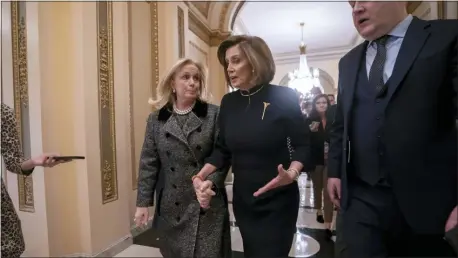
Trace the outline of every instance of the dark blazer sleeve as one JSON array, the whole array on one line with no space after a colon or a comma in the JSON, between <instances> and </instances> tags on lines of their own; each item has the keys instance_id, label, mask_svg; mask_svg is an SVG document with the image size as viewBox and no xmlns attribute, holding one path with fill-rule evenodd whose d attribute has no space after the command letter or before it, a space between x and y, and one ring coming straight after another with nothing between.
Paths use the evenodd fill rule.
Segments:
<instances>
[{"instance_id":1,"label":"dark blazer sleeve","mask_svg":"<svg viewBox=\"0 0 458 258\"><path fill-rule=\"evenodd\" d=\"M330 140L330 133L332 128L332 124L335 118L336 109L337 105L335 104L329 107L326 113L326 116L327 122L329 125L330 126L326 126L326 140L329 144Z\"/></svg>"},{"instance_id":2,"label":"dark blazer sleeve","mask_svg":"<svg viewBox=\"0 0 458 258\"><path fill-rule=\"evenodd\" d=\"M330 141L330 145L328 155L328 178L340 178L342 161L343 149L342 150L343 143L344 125L343 106L342 104L343 100L342 75L341 77L342 69L342 59L339 63L339 72L338 89L339 93L337 97L337 103L335 108L332 112L334 113L334 117L331 124L329 136Z\"/></svg>"},{"instance_id":3,"label":"dark blazer sleeve","mask_svg":"<svg viewBox=\"0 0 458 258\"><path fill-rule=\"evenodd\" d=\"M137 199L136 203L137 207L149 207L154 205L154 193L158 179L158 175L160 170L160 161L154 136L155 132L155 127L156 113L151 113L148 118L143 146L141 151L138 180Z\"/></svg>"},{"instance_id":4,"label":"dark blazer sleeve","mask_svg":"<svg viewBox=\"0 0 458 258\"><path fill-rule=\"evenodd\" d=\"M279 86L281 88L285 91L285 102L282 102L285 108L285 124L287 132L287 136L291 139L291 145L294 151L292 154L292 161L297 161L302 163L306 168L310 162L310 138L309 131L300 108L299 99L297 95L293 90Z\"/></svg>"},{"instance_id":5,"label":"dark blazer sleeve","mask_svg":"<svg viewBox=\"0 0 458 258\"><path fill-rule=\"evenodd\" d=\"M25 160L21 148L20 138L19 133L17 127L18 126L13 109L4 104L1 104L1 153L3 157L6 169L11 172L16 174L29 175L33 172L33 170L23 171L21 168L22 164Z\"/></svg>"},{"instance_id":6,"label":"dark blazer sleeve","mask_svg":"<svg viewBox=\"0 0 458 258\"><path fill-rule=\"evenodd\" d=\"M225 116L226 112L228 112L227 99L230 94L225 94L221 102L220 110L217 125L218 123L219 131L216 141L212 154L204 161L214 166L218 169L226 168L230 167L232 155L225 142L225 125L226 121Z\"/></svg>"},{"instance_id":7,"label":"dark blazer sleeve","mask_svg":"<svg viewBox=\"0 0 458 258\"><path fill-rule=\"evenodd\" d=\"M455 55L453 58L453 78L452 78L455 95L455 99L456 115L455 120L456 118L456 123L458 126L458 34L455 43L455 52L454 50ZM458 25L456 26L455 26L458 30ZM458 23L458 22L456 23L457 25Z\"/></svg>"},{"instance_id":8,"label":"dark blazer sleeve","mask_svg":"<svg viewBox=\"0 0 458 258\"><path fill-rule=\"evenodd\" d=\"M208 176L207 179L211 181L215 187L219 188L225 188L224 184L227 174L229 170L229 165L225 164L226 165L218 169L213 173ZM216 117L215 121L216 121L214 128L214 132L215 146L214 148L216 148L217 140L218 139L220 134L219 119L219 111L216 112ZM222 143L222 144L226 145L223 143Z\"/></svg>"}]
</instances>

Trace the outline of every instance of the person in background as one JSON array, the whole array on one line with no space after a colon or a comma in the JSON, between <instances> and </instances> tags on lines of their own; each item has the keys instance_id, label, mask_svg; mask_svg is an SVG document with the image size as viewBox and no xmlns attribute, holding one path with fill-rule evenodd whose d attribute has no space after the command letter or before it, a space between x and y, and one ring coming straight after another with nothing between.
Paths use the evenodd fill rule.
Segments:
<instances>
[{"instance_id":1,"label":"person in background","mask_svg":"<svg viewBox=\"0 0 458 258\"><path fill-rule=\"evenodd\" d=\"M335 99L335 98L334 94L327 94L328 100L329 98L330 106L332 106L336 104Z\"/></svg>"},{"instance_id":2,"label":"person in background","mask_svg":"<svg viewBox=\"0 0 458 258\"><path fill-rule=\"evenodd\" d=\"M329 142L329 132L330 124L327 119L326 113L330 103L327 95L322 94L315 97L312 103L312 110L307 120L311 132L310 136L311 150L311 159L315 169L311 172L311 176L313 184L314 196L314 207L317 211L316 220L320 223L324 223L327 235L330 239L332 235L331 230L331 225L333 218L333 205L326 190L327 178L327 158Z\"/></svg>"},{"instance_id":3,"label":"person in background","mask_svg":"<svg viewBox=\"0 0 458 258\"><path fill-rule=\"evenodd\" d=\"M214 188L208 190L209 194L214 195L207 210L202 210L195 194L195 187L200 188L198 184L193 184L191 179L202 167L205 158L212 153L218 134L217 122L220 108L207 102L207 79L204 66L190 59L182 59L173 66L158 86L155 100L150 100L150 104L154 105L158 110L149 115L147 122L145 137L140 159L138 183L137 208L134 219L138 227L146 224L149 216L148 207L153 206L153 196L156 192L156 209L153 226L159 235L161 253L165 258L186 257L207 257L212 258L231 257L231 250L228 205L224 183L229 166L223 166L216 172L208 177Z\"/></svg>"},{"instance_id":4,"label":"person in background","mask_svg":"<svg viewBox=\"0 0 458 258\"><path fill-rule=\"evenodd\" d=\"M311 99L312 99L319 95L323 94L322 90L318 87L314 86L315 87L312 87L310 91Z\"/></svg>"},{"instance_id":5,"label":"person in background","mask_svg":"<svg viewBox=\"0 0 458 258\"><path fill-rule=\"evenodd\" d=\"M9 107L1 102L1 155L5 164L6 170L19 175L30 176L36 166L47 167L52 167L69 161L55 161L56 154L42 154L30 159L25 159L22 152L19 133L17 129L17 124L14 111ZM10 257L15 258L21 256L25 249L25 245L22 232L20 219L17 214L12 201L8 193L2 177L1 184L1 255L4 257Z\"/></svg>"},{"instance_id":6,"label":"person in background","mask_svg":"<svg viewBox=\"0 0 458 258\"><path fill-rule=\"evenodd\" d=\"M308 117L312 109L312 102L311 102L307 100L306 100L302 102L302 111L306 118L307 117Z\"/></svg>"},{"instance_id":7,"label":"person in background","mask_svg":"<svg viewBox=\"0 0 458 258\"><path fill-rule=\"evenodd\" d=\"M263 39L254 36L238 35L230 37L220 44L217 52L220 63L224 66L226 78L229 84L239 90L225 95L222 99L219 124L220 132L216 147L195 179L211 186L211 181L206 181L216 170L231 165L234 174L233 191L233 211L242 237L245 257L288 257L296 229L296 224L299 207L299 189L296 181L303 166L309 162L309 137L305 122L299 106L299 99L295 91L286 87L281 87L270 84L275 74L275 65L271 51ZM208 188L203 188L196 192L203 199L212 197L201 193ZM290 152L288 146L288 137L294 152Z\"/></svg>"},{"instance_id":8,"label":"person in background","mask_svg":"<svg viewBox=\"0 0 458 258\"><path fill-rule=\"evenodd\" d=\"M339 91L335 118L332 125L328 175L328 190L332 201L341 208L337 225L336 251L339 257L457 257L452 248L443 237L457 226L457 128L455 120L458 110L457 102L458 88L458 20L421 20L407 13L407 2L379 1L350 1L355 27L365 41L346 54L339 62Z\"/></svg>"}]
</instances>

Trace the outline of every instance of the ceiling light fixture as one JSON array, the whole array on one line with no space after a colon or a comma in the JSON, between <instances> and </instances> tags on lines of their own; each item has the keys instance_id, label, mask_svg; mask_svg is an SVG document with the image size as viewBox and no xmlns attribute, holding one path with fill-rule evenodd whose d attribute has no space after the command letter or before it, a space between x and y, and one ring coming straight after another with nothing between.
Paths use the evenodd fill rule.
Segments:
<instances>
[{"instance_id":1,"label":"ceiling light fixture","mask_svg":"<svg viewBox=\"0 0 458 258\"><path fill-rule=\"evenodd\" d=\"M292 88L303 94L306 97L310 95L311 88L317 87L323 92L323 88L320 82L319 77L319 70L316 68L310 68L307 63L306 52L306 45L304 42L304 22L301 22L300 24L302 32L302 37L301 42L299 46L300 53L299 60L299 68L288 74L290 81L289 79L288 87Z\"/></svg>"}]
</instances>

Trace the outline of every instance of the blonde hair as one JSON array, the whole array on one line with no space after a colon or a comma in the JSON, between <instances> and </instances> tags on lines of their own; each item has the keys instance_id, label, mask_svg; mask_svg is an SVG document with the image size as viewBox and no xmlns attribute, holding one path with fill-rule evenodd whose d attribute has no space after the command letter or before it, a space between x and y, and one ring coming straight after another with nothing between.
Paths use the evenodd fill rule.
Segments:
<instances>
[{"instance_id":1,"label":"blonde hair","mask_svg":"<svg viewBox=\"0 0 458 258\"><path fill-rule=\"evenodd\" d=\"M253 70L253 74L252 83L255 85L268 84L273 80L276 70L275 62L271 50L263 39L257 36L239 35L234 35L222 42L218 48L217 54L220 64L224 66L224 70L227 83L230 85L230 80L227 72L228 64L226 60L226 51L232 47L238 45L247 58L250 65Z\"/></svg>"},{"instance_id":2,"label":"blonde hair","mask_svg":"<svg viewBox=\"0 0 458 258\"><path fill-rule=\"evenodd\" d=\"M168 72L162 79L156 89L156 99L150 98L148 101L149 104L154 106L158 109L162 108L168 104L172 104L176 102L176 97L173 93L172 83L176 76L178 72L180 72L183 67L190 64L194 65L198 69L200 77L200 83L198 96L198 100L205 102L209 101L210 95L207 86L207 70L204 65L189 58L180 59L176 64L174 64Z\"/></svg>"}]
</instances>

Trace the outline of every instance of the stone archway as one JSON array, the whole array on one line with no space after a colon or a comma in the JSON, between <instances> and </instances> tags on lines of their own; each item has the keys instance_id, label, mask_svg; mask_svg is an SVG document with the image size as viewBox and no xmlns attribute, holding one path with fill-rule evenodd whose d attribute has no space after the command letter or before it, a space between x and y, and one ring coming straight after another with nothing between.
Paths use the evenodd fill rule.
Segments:
<instances>
[{"instance_id":1,"label":"stone archway","mask_svg":"<svg viewBox=\"0 0 458 258\"><path fill-rule=\"evenodd\" d=\"M234 25L236 19L246 2L247 1L242 0L237 2L233 1L227 2L211 2L208 7L207 11L208 15L208 24L211 30L223 32L227 32L231 31ZM423 1L416 1L414 2L409 2L407 9L409 13L413 13Z\"/></svg>"}]
</instances>

